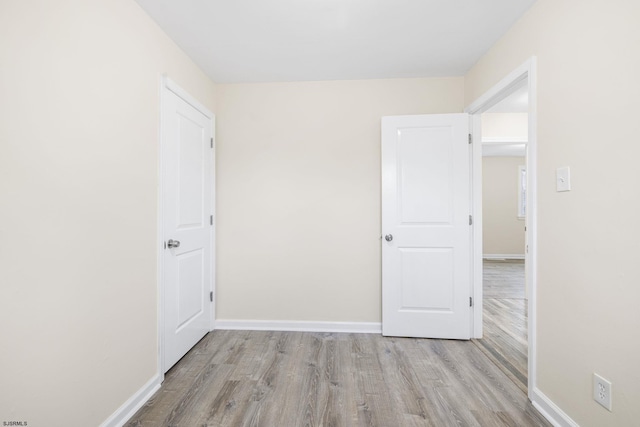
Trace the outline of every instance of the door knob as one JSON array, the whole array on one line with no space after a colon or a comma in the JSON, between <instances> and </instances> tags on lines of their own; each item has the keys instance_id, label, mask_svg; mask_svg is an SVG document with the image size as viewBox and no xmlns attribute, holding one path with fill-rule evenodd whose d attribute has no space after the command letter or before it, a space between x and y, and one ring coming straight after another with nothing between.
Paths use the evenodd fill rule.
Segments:
<instances>
[{"instance_id":1,"label":"door knob","mask_svg":"<svg viewBox=\"0 0 640 427\"><path fill-rule=\"evenodd\" d=\"M167 247L171 249L172 248L179 248L180 246L180 241L175 240L171 239L167 241Z\"/></svg>"},{"instance_id":2,"label":"door knob","mask_svg":"<svg viewBox=\"0 0 640 427\"><path fill-rule=\"evenodd\" d=\"M391 242L393 240L393 236L391 234L387 234L386 236L385 234L385 240L389 242Z\"/></svg>"}]
</instances>

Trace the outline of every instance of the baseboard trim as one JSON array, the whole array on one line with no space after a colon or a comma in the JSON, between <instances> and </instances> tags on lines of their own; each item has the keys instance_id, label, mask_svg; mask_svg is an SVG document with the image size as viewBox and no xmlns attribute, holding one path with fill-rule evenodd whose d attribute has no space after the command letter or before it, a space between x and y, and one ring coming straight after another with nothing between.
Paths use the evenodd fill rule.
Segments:
<instances>
[{"instance_id":1,"label":"baseboard trim","mask_svg":"<svg viewBox=\"0 0 640 427\"><path fill-rule=\"evenodd\" d=\"M99 427L121 427L145 404L160 387L162 382L160 374L157 374L133 395L105 421Z\"/></svg>"},{"instance_id":2,"label":"baseboard trim","mask_svg":"<svg viewBox=\"0 0 640 427\"><path fill-rule=\"evenodd\" d=\"M506 259L513 259L522 260L526 259L524 254L483 254L483 259L491 260Z\"/></svg>"},{"instance_id":3,"label":"baseboard trim","mask_svg":"<svg viewBox=\"0 0 640 427\"><path fill-rule=\"evenodd\" d=\"M328 322L306 321L273 321L251 320L229 320L221 319L215 321L215 329L228 330L248 330L271 331L321 332L356 333L369 333L380 334L382 331L381 323L377 322Z\"/></svg>"},{"instance_id":4,"label":"baseboard trim","mask_svg":"<svg viewBox=\"0 0 640 427\"><path fill-rule=\"evenodd\" d=\"M532 394L532 404L548 421L556 427L579 427L579 425L573 420L550 399L537 388L534 388Z\"/></svg>"}]
</instances>

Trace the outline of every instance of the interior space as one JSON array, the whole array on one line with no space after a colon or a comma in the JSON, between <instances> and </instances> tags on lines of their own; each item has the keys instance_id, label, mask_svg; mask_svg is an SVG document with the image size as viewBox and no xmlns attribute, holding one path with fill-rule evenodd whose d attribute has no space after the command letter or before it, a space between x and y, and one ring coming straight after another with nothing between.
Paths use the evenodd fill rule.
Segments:
<instances>
[{"instance_id":1,"label":"interior space","mask_svg":"<svg viewBox=\"0 0 640 427\"><path fill-rule=\"evenodd\" d=\"M351 0L304 1L266 0L157 2L152 0L2 0L0 7L0 330L0 424L33 427L357 425L381 426L634 426L640 419L639 325L640 273L633 267L640 253L639 143L640 1L490 0L480 2Z\"/></svg>"}]
</instances>

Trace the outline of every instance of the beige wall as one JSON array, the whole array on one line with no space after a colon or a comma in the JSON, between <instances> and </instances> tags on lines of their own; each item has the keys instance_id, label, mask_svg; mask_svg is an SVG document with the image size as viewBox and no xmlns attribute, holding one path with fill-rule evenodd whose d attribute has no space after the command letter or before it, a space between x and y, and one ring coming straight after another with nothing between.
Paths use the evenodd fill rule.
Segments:
<instances>
[{"instance_id":1,"label":"beige wall","mask_svg":"<svg viewBox=\"0 0 640 427\"><path fill-rule=\"evenodd\" d=\"M2 350L0 354L0 421L25 420L32 426L97 426L157 373L156 266L157 175L160 73L166 73L213 110L213 85L132 0L82 0L38 1L6 0L0 5L0 273L0 317Z\"/></svg>"},{"instance_id":2,"label":"beige wall","mask_svg":"<svg viewBox=\"0 0 640 427\"><path fill-rule=\"evenodd\" d=\"M380 322L381 318L380 235L380 119L384 115L460 112L463 107L463 78L444 78L260 84L231 84L218 86L218 108L217 125L218 233L217 318L237 319Z\"/></svg>"},{"instance_id":3,"label":"beige wall","mask_svg":"<svg viewBox=\"0 0 640 427\"><path fill-rule=\"evenodd\" d=\"M482 166L483 236L483 255L516 255L523 256L525 242L524 219L518 219L518 177L520 165L525 165L525 157L484 157Z\"/></svg>"},{"instance_id":4,"label":"beige wall","mask_svg":"<svg viewBox=\"0 0 640 427\"><path fill-rule=\"evenodd\" d=\"M637 187L640 177L638 136L640 132L640 85L637 80L640 73L640 28L637 24L640 3L635 0L622 0L614 2L566 0L540 0L473 68L465 77L465 95L467 105L531 56L536 54L538 62L538 229L538 388L581 426L635 426L640 418L640 368L640 343L637 338L640 315L637 304L640 299L640 271L636 266L640 254L639 237L640 193ZM613 412L608 412L592 400L592 372L598 373L613 382ZM562 166L571 166L572 192L555 192L555 169Z\"/></svg>"}]
</instances>

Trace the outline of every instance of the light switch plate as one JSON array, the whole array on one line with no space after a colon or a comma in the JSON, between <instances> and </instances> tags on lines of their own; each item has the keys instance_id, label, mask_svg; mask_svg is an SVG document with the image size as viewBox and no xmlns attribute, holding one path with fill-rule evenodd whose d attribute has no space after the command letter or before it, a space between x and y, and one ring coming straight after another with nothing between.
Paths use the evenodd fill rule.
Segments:
<instances>
[{"instance_id":1,"label":"light switch plate","mask_svg":"<svg viewBox=\"0 0 640 427\"><path fill-rule=\"evenodd\" d=\"M557 168L556 175L556 191L558 192L571 191L570 176L570 168L567 166L563 167Z\"/></svg>"}]
</instances>

